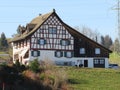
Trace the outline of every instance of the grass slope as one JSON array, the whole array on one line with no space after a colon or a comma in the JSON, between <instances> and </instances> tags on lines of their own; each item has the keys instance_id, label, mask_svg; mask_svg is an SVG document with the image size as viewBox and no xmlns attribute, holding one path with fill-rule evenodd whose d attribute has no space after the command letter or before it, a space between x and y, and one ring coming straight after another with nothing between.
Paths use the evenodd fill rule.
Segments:
<instances>
[{"instance_id":1,"label":"grass slope","mask_svg":"<svg viewBox=\"0 0 120 90\"><path fill-rule=\"evenodd\" d=\"M72 90L120 90L120 72L119 70L107 69L96 69L80 68L69 67L65 68L65 69L68 75L68 81L70 84L70 88L71 86Z\"/></svg>"},{"instance_id":2,"label":"grass slope","mask_svg":"<svg viewBox=\"0 0 120 90\"><path fill-rule=\"evenodd\" d=\"M114 63L119 64L120 67L120 54L114 52L110 54L109 62L112 63Z\"/></svg>"}]
</instances>

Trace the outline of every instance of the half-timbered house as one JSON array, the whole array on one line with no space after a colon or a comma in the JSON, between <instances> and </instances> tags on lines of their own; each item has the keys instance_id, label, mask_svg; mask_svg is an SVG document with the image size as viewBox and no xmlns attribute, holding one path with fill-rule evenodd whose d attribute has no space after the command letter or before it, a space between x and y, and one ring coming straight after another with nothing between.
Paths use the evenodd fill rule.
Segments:
<instances>
[{"instance_id":1,"label":"half-timbered house","mask_svg":"<svg viewBox=\"0 0 120 90\"><path fill-rule=\"evenodd\" d=\"M18 31L19 29L20 34L13 38L11 42L12 42L13 46L13 60L14 62L17 60L23 64L28 64L28 63L36 58L38 58L38 60L42 60L49 59L55 62L56 64L61 65L73 65L71 66L78 65L83 65L84 67L88 67L92 68L95 67L99 67L108 68L109 54L111 51L99 44L85 36L68 25L63 22L54 10L52 12L42 15L40 15L34 19L24 27L25 26L19 26Z\"/></svg>"}]
</instances>

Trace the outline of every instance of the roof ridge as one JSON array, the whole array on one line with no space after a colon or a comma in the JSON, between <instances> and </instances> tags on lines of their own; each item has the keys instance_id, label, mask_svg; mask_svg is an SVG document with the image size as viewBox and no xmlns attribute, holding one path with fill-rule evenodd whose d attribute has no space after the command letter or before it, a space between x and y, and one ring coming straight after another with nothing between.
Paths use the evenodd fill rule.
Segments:
<instances>
[{"instance_id":1,"label":"roof ridge","mask_svg":"<svg viewBox=\"0 0 120 90\"><path fill-rule=\"evenodd\" d=\"M40 19L44 20L44 18L46 18L54 12L48 12L50 13L42 14L40 15L31 20L31 22L29 23L33 24L37 24L37 21Z\"/></svg>"}]
</instances>

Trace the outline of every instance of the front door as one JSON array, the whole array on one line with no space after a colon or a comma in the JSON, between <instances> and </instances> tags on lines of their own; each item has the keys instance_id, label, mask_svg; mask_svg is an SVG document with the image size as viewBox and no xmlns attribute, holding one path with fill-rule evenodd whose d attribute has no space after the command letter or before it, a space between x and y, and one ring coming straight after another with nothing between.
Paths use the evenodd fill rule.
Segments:
<instances>
[{"instance_id":1,"label":"front door","mask_svg":"<svg viewBox=\"0 0 120 90\"><path fill-rule=\"evenodd\" d=\"M88 67L88 60L84 60L84 67Z\"/></svg>"}]
</instances>

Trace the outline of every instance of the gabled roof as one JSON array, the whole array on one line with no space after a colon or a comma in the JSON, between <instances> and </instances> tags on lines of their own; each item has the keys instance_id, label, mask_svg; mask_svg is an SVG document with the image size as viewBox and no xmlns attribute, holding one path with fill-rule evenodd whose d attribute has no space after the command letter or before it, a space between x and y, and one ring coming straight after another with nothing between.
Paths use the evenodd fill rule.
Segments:
<instances>
[{"instance_id":1,"label":"gabled roof","mask_svg":"<svg viewBox=\"0 0 120 90\"><path fill-rule=\"evenodd\" d=\"M69 31L69 33L75 37L81 38L82 37L89 41L89 42L93 43L98 46L104 49L105 50L110 52L111 54L112 52L112 51L98 43L84 35L79 32L71 27L65 23L63 22L64 27Z\"/></svg>"},{"instance_id":2,"label":"gabled roof","mask_svg":"<svg viewBox=\"0 0 120 90\"><path fill-rule=\"evenodd\" d=\"M35 27L29 32L28 33L26 32L20 35L18 35L11 40L11 42L13 42L25 39L27 37L36 31L48 18L54 13L55 13L55 10L52 11L52 12L42 15L39 16L33 19L29 24L35 24Z\"/></svg>"},{"instance_id":3,"label":"gabled roof","mask_svg":"<svg viewBox=\"0 0 120 90\"><path fill-rule=\"evenodd\" d=\"M107 51L112 52L112 51L108 49L94 41L82 34L68 25L63 22L55 12L54 8L53 11L49 13L42 15L39 16L33 19L29 24L34 24L35 26L30 32L26 33L26 32L22 34L17 36L10 41L13 42L14 42L25 39L26 38L36 31L52 14L55 14L56 16L68 31L71 35L76 36L79 38L82 36L84 38L88 40L92 43L93 43L98 46L102 48Z\"/></svg>"}]
</instances>

